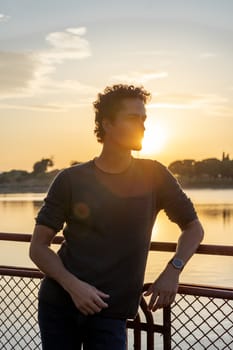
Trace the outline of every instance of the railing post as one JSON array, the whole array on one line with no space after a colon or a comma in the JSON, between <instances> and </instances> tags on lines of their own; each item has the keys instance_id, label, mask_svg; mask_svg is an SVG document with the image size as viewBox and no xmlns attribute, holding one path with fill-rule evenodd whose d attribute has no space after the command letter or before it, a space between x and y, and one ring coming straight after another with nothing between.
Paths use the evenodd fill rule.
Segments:
<instances>
[{"instance_id":1,"label":"railing post","mask_svg":"<svg viewBox=\"0 0 233 350\"><path fill-rule=\"evenodd\" d=\"M169 306L163 308L163 321L164 331L163 335L164 343L164 350L171 350L171 307Z\"/></svg>"}]
</instances>

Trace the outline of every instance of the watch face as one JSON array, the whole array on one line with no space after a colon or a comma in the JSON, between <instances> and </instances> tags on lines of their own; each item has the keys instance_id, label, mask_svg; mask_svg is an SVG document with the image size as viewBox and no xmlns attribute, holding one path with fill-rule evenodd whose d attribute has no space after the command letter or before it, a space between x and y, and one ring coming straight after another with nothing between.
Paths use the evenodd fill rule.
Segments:
<instances>
[{"instance_id":1,"label":"watch face","mask_svg":"<svg viewBox=\"0 0 233 350\"><path fill-rule=\"evenodd\" d=\"M182 269L184 265L184 264L183 260L182 260L178 258L174 258L172 261L172 265L176 268L178 269Z\"/></svg>"}]
</instances>

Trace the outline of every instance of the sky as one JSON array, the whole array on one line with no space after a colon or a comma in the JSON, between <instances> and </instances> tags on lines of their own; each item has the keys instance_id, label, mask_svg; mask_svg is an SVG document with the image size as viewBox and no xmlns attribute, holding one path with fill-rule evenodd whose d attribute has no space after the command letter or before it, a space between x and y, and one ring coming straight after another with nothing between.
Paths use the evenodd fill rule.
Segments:
<instances>
[{"instance_id":1,"label":"sky","mask_svg":"<svg viewBox=\"0 0 233 350\"><path fill-rule=\"evenodd\" d=\"M92 105L98 93L103 91L106 86L121 83L141 85L153 95L147 107L147 117L145 137L142 151L136 154L137 157L156 159L167 165L177 159L194 159L199 160L215 157L221 159L223 151L233 157L233 6L233 0L174 0L114 1L100 0L95 2L90 0L39 0L0 0L0 172L15 169L31 171L34 163L40 159L53 157L55 168L68 167L72 161L85 161L93 158L101 152L101 145L97 143L94 133L94 113Z\"/></svg>"}]
</instances>

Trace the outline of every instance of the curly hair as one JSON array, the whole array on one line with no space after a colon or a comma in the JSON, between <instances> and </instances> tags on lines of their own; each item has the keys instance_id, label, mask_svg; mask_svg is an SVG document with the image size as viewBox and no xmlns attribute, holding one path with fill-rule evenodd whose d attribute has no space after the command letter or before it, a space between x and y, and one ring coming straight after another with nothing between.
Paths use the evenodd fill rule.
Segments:
<instances>
[{"instance_id":1,"label":"curly hair","mask_svg":"<svg viewBox=\"0 0 233 350\"><path fill-rule=\"evenodd\" d=\"M142 87L137 87L130 85L117 84L110 87L108 85L104 90L104 92L98 94L97 99L93 104L95 113L95 127L94 132L96 135L98 142L103 143L105 133L104 129L102 125L102 120L105 118L113 121L117 112L122 108L121 104L123 99L130 98L138 98L143 101L144 104L148 102L148 101L151 96L151 94Z\"/></svg>"}]
</instances>

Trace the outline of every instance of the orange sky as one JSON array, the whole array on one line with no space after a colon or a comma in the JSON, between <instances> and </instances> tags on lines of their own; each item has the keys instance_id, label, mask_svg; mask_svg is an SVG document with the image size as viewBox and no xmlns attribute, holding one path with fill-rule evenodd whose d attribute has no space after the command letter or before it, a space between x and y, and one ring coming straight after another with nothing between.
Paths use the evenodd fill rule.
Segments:
<instances>
[{"instance_id":1,"label":"orange sky","mask_svg":"<svg viewBox=\"0 0 233 350\"><path fill-rule=\"evenodd\" d=\"M232 17L233 2L225 0L220 2L212 1L191 0L187 2L169 0L148 2L147 6L136 0L133 7L120 0L115 4L104 1L101 9L95 8L89 0L78 6L75 1L59 2L43 0L39 3L22 1L12 0L11 5L7 2L2 6L0 16L0 124L0 140L1 158L0 171L15 169L32 170L33 163L44 157L54 157L55 167L60 168L68 166L72 160L85 161L95 156L100 150L93 133L94 125L94 116L92 105L97 93L103 90L106 85L123 82L142 85L152 93L152 100L147 109L148 117L145 139L145 149L135 156L158 159L167 165L174 160L187 158L200 159L211 157L221 158L223 150L233 158L233 75L232 67L233 55L232 39L233 29ZM52 16L56 5L56 17Z\"/></svg>"}]
</instances>

